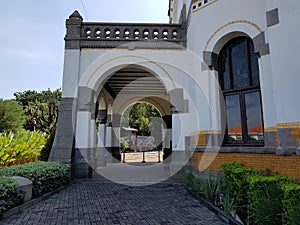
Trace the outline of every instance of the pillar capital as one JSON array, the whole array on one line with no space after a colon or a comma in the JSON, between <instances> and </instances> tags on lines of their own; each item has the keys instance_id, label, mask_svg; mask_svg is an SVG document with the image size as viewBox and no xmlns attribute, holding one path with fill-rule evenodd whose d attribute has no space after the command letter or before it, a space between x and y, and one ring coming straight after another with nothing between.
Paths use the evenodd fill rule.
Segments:
<instances>
[{"instance_id":1,"label":"pillar capital","mask_svg":"<svg viewBox=\"0 0 300 225\"><path fill-rule=\"evenodd\" d=\"M97 118L99 119L100 124L106 124L107 120L107 110L98 110Z\"/></svg>"}]
</instances>

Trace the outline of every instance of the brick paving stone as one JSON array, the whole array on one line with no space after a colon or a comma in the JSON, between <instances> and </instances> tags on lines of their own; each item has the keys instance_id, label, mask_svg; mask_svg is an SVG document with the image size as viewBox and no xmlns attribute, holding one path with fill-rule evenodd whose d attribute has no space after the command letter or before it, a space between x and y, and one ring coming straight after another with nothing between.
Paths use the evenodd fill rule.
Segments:
<instances>
[{"instance_id":1,"label":"brick paving stone","mask_svg":"<svg viewBox=\"0 0 300 225\"><path fill-rule=\"evenodd\" d=\"M186 190L183 185L177 182L164 182L157 184L148 186L132 187L101 180L87 180L85 181L77 182L67 188L62 190L36 205L20 213L0 221L0 225L95 225L112 225L114 224L123 225L221 225L225 224L213 213Z\"/></svg>"}]
</instances>

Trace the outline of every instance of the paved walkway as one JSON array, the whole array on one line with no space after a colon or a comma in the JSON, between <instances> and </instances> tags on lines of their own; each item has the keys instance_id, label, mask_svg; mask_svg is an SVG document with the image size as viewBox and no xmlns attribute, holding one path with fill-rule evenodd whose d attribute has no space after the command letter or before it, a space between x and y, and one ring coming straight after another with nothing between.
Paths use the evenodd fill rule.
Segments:
<instances>
[{"instance_id":1,"label":"paved walkway","mask_svg":"<svg viewBox=\"0 0 300 225\"><path fill-rule=\"evenodd\" d=\"M185 189L182 184L175 182L164 182L149 186L144 186L136 187L123 185L101 180L88 180L77 182L63 190L20 214L11 216L11 217L0 221L1 225L81 225L85 224L90 225L102 224L109 225L117 224L124 225L181 225L222 225L218 218L204 206Z\"/></svg>"}]
</instances>

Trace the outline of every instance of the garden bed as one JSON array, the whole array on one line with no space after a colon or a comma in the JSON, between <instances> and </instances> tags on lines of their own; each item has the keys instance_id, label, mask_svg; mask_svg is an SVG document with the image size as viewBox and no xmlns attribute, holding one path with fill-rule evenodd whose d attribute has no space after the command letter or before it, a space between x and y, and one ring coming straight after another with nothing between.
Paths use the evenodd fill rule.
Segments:
<instances>
[{"instance_id":1,"label":"garden bed","mask_svg":"<svg viewBox=\"0 0 300 225\"><path fill-rule=\"evenodd\" d=\"M62 186L69 182L69 166L56 162L35 162L26 164L7 167L0 167L0 214L6 211L23 203L24 197L24 192L20 190L18 183L11 177L16 176L25 177L33 182L33 198L37 198Z\"/></svg>"}]
</instances>

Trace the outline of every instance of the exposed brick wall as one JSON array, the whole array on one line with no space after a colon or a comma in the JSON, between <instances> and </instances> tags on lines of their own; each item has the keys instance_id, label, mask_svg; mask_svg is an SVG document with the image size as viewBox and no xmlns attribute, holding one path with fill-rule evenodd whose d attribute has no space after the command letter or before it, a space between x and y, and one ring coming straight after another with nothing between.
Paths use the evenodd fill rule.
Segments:
<instances>
[{"instance_id":1,"label":"exposed brick wall","mask_svg":"<svg viewBox=\"0 0 300 225\"><path fill-rule=\"evenodd\" d=\"M197 152L192 155L191 160L191 166L199 170L203 170L204 169L212 171L221 171L221 165L222 163L235 161L240 163L245 166L255 168L263 171L267 168L271 170L271 172L275 172L279 174L295 178L300 182L300 156L296 155L288 156L281 156L274 154L264 154L242 153L209 153ZM202 157L204 164L204 165L211 161L210 165L206 168L201 167L202 163L200 164ZM203 158L204 153L206 158Z\"/></svg>"}]
</instances>

